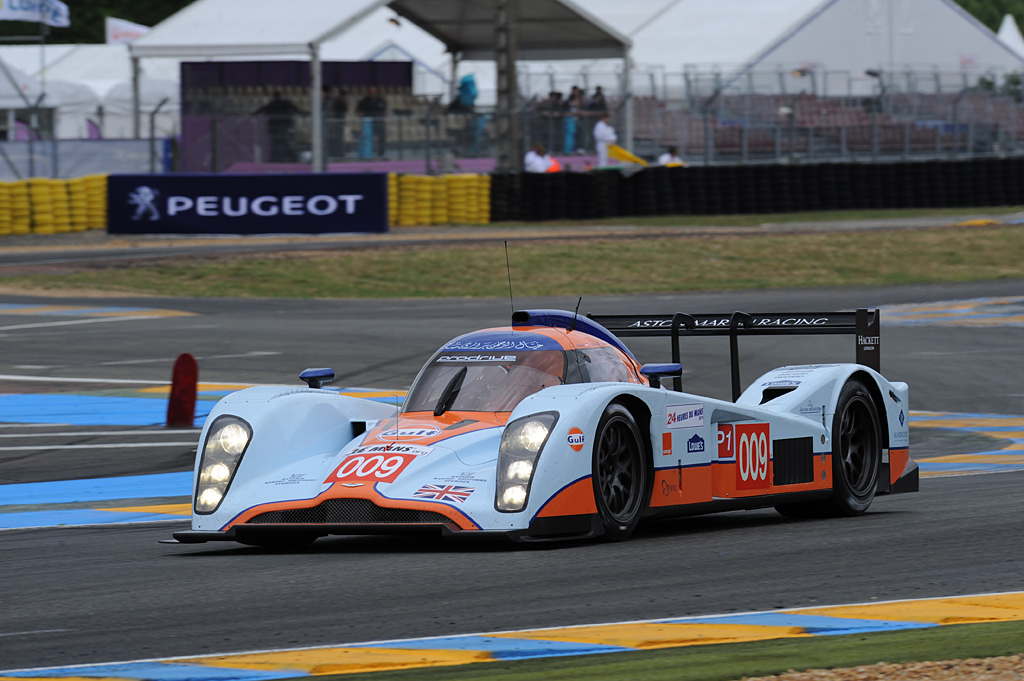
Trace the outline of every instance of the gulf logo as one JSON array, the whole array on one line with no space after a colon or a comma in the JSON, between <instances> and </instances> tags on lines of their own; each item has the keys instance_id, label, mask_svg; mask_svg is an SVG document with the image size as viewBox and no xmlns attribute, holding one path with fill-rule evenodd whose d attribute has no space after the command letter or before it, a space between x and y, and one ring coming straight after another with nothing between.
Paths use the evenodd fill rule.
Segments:
<instances>
[{"instance_id":1,"label":"gulf logo","mask_svg":"<svg viewBox=\"0 0 1024 681\"><path fill-rule=\"evenodd\" d=\"M417 440L434 437L440 434L441 430L438 426L431 424L426 424L408 423L397 429L393 428L382 431L377 435L377 439L382 441L395 440L403 441L413 440Z\"/></svg>"},{"instance_id":2,"label":"gulf logo","mask_svg":"<svg viewBox=\"0 0 1024 681\"><path fill-rule=\"evenodd\" d=\"M577 452L581 451L585 443L585 436L581 429L574 427L568 431L567 438L567 442L572 449Z\"/></svg>"}]
</instances>

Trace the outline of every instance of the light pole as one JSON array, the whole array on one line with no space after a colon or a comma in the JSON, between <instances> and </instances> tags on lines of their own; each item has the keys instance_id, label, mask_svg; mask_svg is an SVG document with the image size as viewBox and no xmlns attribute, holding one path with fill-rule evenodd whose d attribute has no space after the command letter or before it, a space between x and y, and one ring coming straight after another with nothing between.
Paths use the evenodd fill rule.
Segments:
<instances>
[{"instance_id":1,"label":"light pole","mask_svg":"<svg viewBox=\"0 0 1024 681\"><path fill-rule=\"evenodd\" d=\"M865 71L865 75L878 80L879 90L874 100L874 104L872 108L872 161L877 163L879 150L879 126L878 119L885 91L885 84L882 70L869 69Z\"/></svg>"}]
</instances>

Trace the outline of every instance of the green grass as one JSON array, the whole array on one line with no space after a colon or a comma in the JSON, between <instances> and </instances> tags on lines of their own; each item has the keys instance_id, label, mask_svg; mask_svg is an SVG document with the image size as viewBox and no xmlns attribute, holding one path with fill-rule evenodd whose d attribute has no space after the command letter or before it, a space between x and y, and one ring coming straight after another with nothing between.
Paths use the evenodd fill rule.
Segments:
<instances>
[{"instance_id":1,"label":"green grass","mask_svg":"<svg viewBox=\"0 0 1024 681\"><path fill-rule=\"evenodd\" d=\"M442 681L475 681L484 679L498 681L566 681L580 679L588 681L730 681L749 676L763 676L794 670L853 667L881 662L939 661L977 657L991 657L1024 653L1024 622L956 625L888 633L834 636L664 649L648 651L474 664L460 666L333 676L317 676L324 681Z\"/></svg>"},{"instance_id":2,"label":"green grass","mask_svg":"<svg viewBox=\"0 0 1024 681\"><path fill-rule=\"evenodd\" d=\"M508 244L513 288L515 296L586 295L742 289L953 282L1024 277L1024 226L996 226L908 230L713 237L677 235L535 242L517 241ZM86 269L57 274L8 277L0 280L5 289L28 292L97 290L106 292L193 297L354 298L508 296L503 245L456 245L438 241L423 246L352 251L324 251L224 257L217 259L174 259L145 264Z\"/></svg>"}]
</instances>

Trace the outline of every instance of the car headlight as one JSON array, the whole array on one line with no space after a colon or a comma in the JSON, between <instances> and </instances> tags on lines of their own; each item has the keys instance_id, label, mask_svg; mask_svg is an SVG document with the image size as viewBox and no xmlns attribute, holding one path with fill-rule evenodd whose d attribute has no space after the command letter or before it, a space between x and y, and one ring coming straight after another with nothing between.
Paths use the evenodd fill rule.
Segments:
<instances>
[{"instance_id":1,"label":"car headlight","mask_svg":"<svg viewBox=\"0 0 1024 681\"><path fill-rule=\"evenodd\" d=\"M547 412L518 419L507 426L503 434L499 449L495 507L500 512L517 512L524 508L528 499L530 486L536 467L537 460L558 417L557 412Z\"/></svg>"},{"instance_id":2,"label":"car headlight","mask_svg":"<svg viewBox=\"0 0 1024 681\"><path fill-rule=\"evenodd\" d=\"M252 437L252 428L243 420L234 416L221 416L216 419L210 428L203 446L196 489L194 499L194 511L198 514L209 514L216 511L227 492L239 463Z\"/></svg>"}]
</instances>

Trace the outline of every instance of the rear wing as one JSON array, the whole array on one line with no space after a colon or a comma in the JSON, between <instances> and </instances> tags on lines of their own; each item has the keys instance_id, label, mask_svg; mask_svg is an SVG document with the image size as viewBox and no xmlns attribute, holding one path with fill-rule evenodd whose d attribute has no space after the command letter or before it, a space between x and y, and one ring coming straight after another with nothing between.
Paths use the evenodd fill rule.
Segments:
<instances>
[{"instance_id":1,"label":"rear wing","mask_svg":"<svg viewBox=\"0 0 1024 681\"><path fill-rule=\"evenodd\" d=\"M751 314L740 312L724 314L618 315L589 315L587 317L620 337L659 337L668 336L672 338L672 361L678 364L680 360L679 338L685 336L729 336L733 402L741 395L738 347L738 337L752 335L856 335L856 362L880 372L880 311L861 308L853 312ZM681 391L683 382L677 376L674 380L674 390Z\"/></svg>"}]
</instances>

